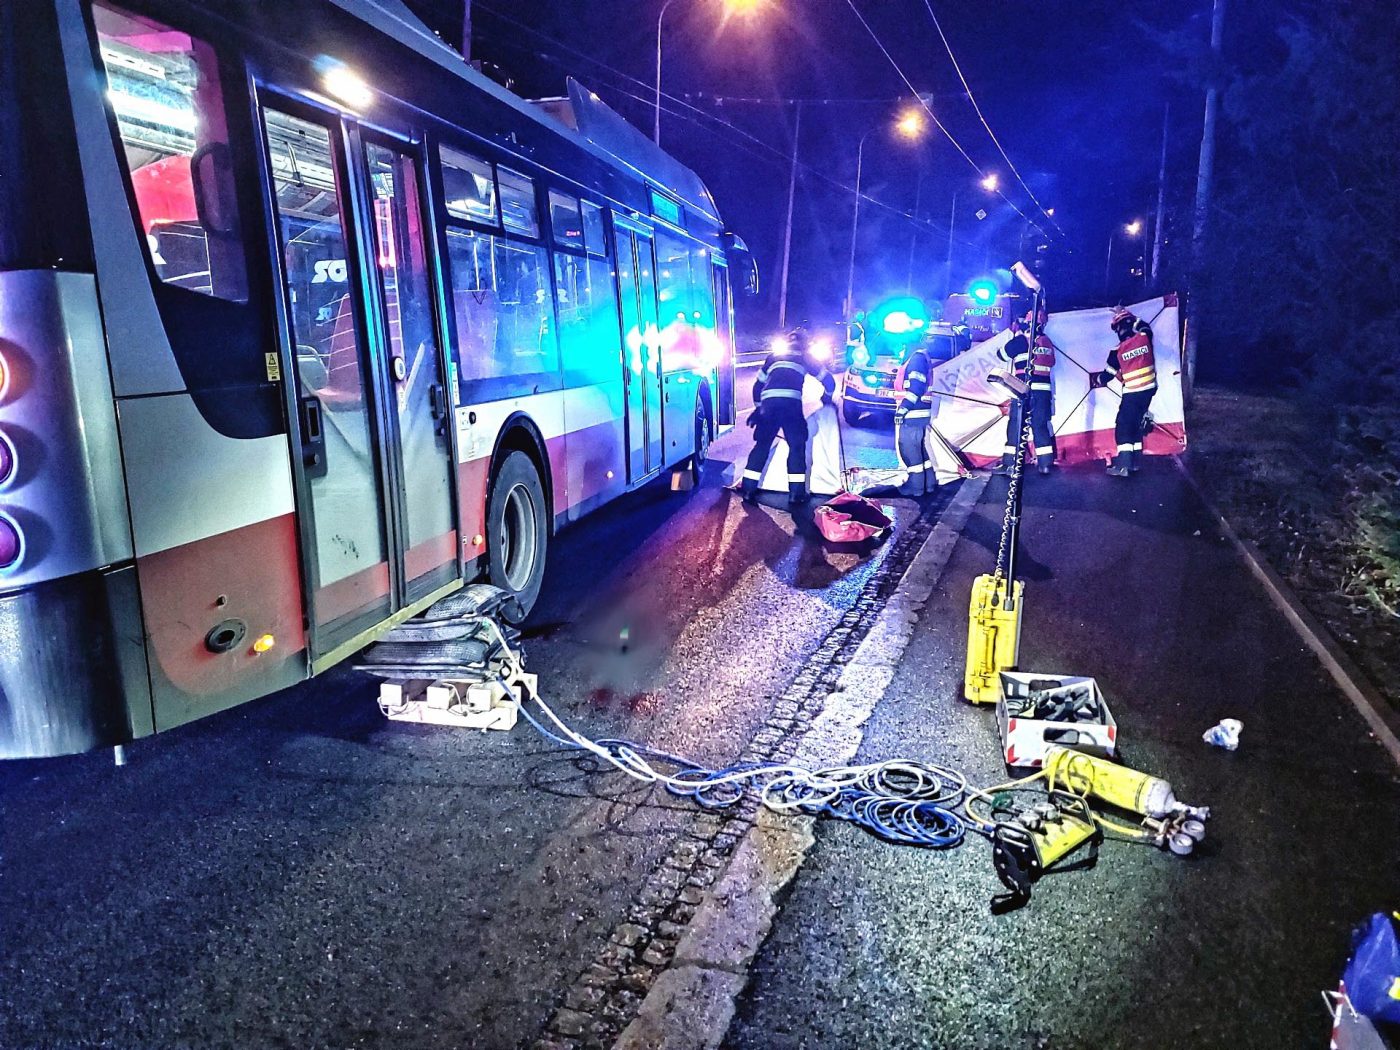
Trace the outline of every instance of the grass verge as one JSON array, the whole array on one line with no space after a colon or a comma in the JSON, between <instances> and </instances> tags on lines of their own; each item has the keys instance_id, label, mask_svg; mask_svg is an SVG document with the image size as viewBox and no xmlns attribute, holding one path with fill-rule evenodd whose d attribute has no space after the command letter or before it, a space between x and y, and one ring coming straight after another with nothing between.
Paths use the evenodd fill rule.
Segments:
<instances>
[{"instance_id":1,"label":"grass verge","mask_svg":"<svg viewBox=\"0 0 1400 1050\"><path fill-rule=\"evenodd\" d=\"M1190 446L1186 461L1205 492L1244 537L1252 541L1346 649L1393 706L1400 708L1400 407L1333 406L1299 393L1261 393L1203 386L1197 390L1189 420Z\"/></svg>"}]
</instances>

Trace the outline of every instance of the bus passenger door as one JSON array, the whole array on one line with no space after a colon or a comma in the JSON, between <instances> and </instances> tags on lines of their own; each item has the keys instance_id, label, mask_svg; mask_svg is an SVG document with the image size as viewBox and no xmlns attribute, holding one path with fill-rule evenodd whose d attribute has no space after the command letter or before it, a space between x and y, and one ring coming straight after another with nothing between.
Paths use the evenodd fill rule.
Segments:
<instances>
[{"instance_id":1,"label":"bus passenger door","mask_svg":"<svg viewBox=\"0 0 1400 1050\"><path fill-rule=\"evenodd\" d=\"M263 114L285 291L286 328L292 352L299 451L298 496L313 670L319 670L367 643L371 632L399 611L447 588L459 579L448 412L427 243L420 164L408 146L360 132L331 115L292 101L264 105Z\"/></svg>"},{"instance_id":2,"label":"bus passenger door","mask_svg":"<svg viewBox=\"0 0 1400 1050\"><path fill-rule=\"evenodd\" d=\"M366 138L362 146L369 200L375 279L369 282L379 320L373 333L379 341L379 359L386 363L392 407L389 413L397 456L392 458L397 492L395 523L398 536L402 586L400 604L409 605L459 577L452 488L452 454L448 428L448 395L438 337L422 192L423 181L415 153L407 148Z\"/></svg>"},{"instance_id":3,"label":"bus passenger door","mask_svg":"<svg viewBox=\"0 0 1400 1050\"><path fill-rule=\"evenodd\" d=\"M615 223L620 307L623 327L623 362L628 450L629 482L634 484L660 470L663 456L660 346L651 237Z\"/></svg>"},{"instance_id":4,"label":"bus passenger door","mask_svg":"<svg viewBox=\"0 0 1400 1050\"><path fill-rule=\"evenodd\" d=\"M736 419L735 376L735 343L728 266L715 262L712 266L714 296L716 312L716 324L715 333L721 348L721 355L716 367L718 388L716 392L714 425L718 426L735 424Z\"/></svg>"},{"instance_id":5,"label":"bus passenger door","mask_svg":"<svg viewBox=\"0 0 1400 1050\"><path fill-rule=\"evenodd\" d=\"M368 364L367 326L355 250L342 130L337 119L289 105L285 108L265 107L263 116L285 293L286 328L293 356L296 422L301 460L298 507L313 664L391 615L396 605L391 573L391 538L385 513L386 480L377 385Z\"/></svg>"}]
</instances>

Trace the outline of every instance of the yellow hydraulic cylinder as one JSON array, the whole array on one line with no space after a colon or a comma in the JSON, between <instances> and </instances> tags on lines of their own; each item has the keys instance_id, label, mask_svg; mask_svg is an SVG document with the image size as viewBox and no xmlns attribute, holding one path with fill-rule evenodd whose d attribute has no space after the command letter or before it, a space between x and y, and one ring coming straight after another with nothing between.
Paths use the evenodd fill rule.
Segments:
<instances>
[{"instance_id":1,"label":"yellow hydraulic cylinder","mask_svg":"<svg viewBox=\"0 0 1400 1050\"><path fill-rule=\"evenodd\" d=\"M972 589L965 677L965 697L972 703L995 703L1000 697L1000 671L1014 669L1018 663L1024 583L982 574L975 581ZM1007 587L1011 587L1012 609L1004 608Z\"/></svg>"}]
</instances>

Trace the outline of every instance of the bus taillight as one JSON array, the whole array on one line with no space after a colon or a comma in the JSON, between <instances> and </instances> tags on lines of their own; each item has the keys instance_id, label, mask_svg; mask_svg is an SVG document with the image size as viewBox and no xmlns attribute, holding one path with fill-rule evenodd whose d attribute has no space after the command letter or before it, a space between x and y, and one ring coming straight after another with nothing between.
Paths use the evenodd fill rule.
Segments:
<instances>
[{"instance_id":1,"label":"bus taillight","mask_svg":"<svg viewBox=\"0 0 1400 1050\"><path fill-rule=\"evenodd\" d=\"M0 513L0 572L5 572L17 565L21 558L23 551L23 536L17 524L7 515Z\"/></svg>"}]
</instances>

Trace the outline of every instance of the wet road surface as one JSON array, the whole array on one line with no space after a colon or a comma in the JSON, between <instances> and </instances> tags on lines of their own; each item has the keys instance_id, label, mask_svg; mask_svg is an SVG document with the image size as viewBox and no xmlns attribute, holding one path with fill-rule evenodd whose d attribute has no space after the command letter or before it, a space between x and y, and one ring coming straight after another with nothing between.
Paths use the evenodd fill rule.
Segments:
<instances>
[{"instance_id":1,"label":"wet road surface","mask_svg":"<svg viewBox=\"0 0 1400 1050\"><path fill-rule=\"evenodd\" d=\"M411 1047L513 1046L535 1040L566 989L622 916L641 882L692 815L692 805L612 776L588 772L522 724L509 735L386 723L375 705L375 685L365 676L337 669L305 685L128 747L128 766L114 769L110 753L0 765L0 1047L396 1046ZM717 443L704 486L692 493L671 494L662 484L631 495L556 538L543 595L530 624L527 659L559 711L590 735L625 735L718 764L736 757L805 660L853 602L891 547L866 556L823 548L807 515L796 524L781 504L747 509L720 484L728 462L748 452L749 432L744 427ZM916 508L901 500L894 506L902 529ZM889 438L873 430L862 437L873 448Z\"/></svg>"},{"instance_id":2,"label":"wet road surface","mask_svg":"<svg viewBox=\"0 0 1400 1050\"><path fill-rule=\"evenodd\" d=\"M1350 929L1373 911L1393 908L1400 858L1400 783L1395 765L1249 574L1178 471L1156 459L1128 484L1087 468L1028 482L1024 549L1027 590L1021 666L1031 671L1097 675L1115 714L1124 761L1172 781L1181 800L1214 808L1200 854L1184 860L1141 845L1105 844L1094 867L1045 877L1024 910L993 917L988 899L999 890L987 847L976 840L949 854L890 847L849 826L825 821L757 962L726 1044L734 1050L810 1047L1054 1048L1259 1047L1325 1046L1330 1025L1317 993L1335 987L1348 954ZM996 482L967 527L862 744L861 760L913 756L946 762L985 784L1005 779L993 715L959 701L971 577L988 569L997 540L1005 482ZM1233 754L1204 745L1202 732L1225 716L1244 720L1243 745Z\"/></svg>"}]
</instances>

